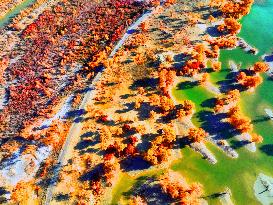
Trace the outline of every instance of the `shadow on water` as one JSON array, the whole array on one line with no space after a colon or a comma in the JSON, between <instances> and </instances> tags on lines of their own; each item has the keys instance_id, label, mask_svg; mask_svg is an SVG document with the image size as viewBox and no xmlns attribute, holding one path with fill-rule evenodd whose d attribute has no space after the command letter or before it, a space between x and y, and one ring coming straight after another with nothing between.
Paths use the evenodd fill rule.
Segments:
<instances>
[{"instance_id":1,"label":"shadow on water","mask_svg":"<svg viewBox=\"0 0 273 205\"><path fill-rule=\"evenodd\" d=\"M227 114L226 113L222 113L216 114L211 111L201 111L197 113L197 117L199 118L202 123L201 122L201 127L207 132L211 135L216 135L217 137L215 138L220 139L228 139L237 134L237 133L232 126L227 122L222 121L227 118Z\"/></svg>"},{"instance_id":2,"label":"shadow on water","mask_svg":"<svg viewBox=\"0 0 273 205\"><path fill-rule=\"evenodd\" d=\"M143 197L147 203L149 205L154 205L171 204L175 204L176 201L171 198L168 194L164 193L156 178L156 176L149 177L143 176L144 177L139 177L136 184L127 192L123 193L123 194L126 198L130 198L132 195L136 196L138 195Z\"/></svg>"},{"instance_id":3,"label":"shadow on water","mask_svg":"<svg viewBox=\"0 0 273 205\"><path fill-rule=\"evenodd\" d=\"M180 90L191 89L197 86L198 84L198 82L197 81L191 82L192 81L188 81L180 83L177 85L177 89Z\"/></svg>"},{"instance_id":4,"label":"shadow on water","mask_svg":"<svg viewBox=\"0 0 273 205\"><path fill-rule=\"evenodd\" d=\"M269 116L258 116L260 117L253 120L252 121L253 124L255 124L268 121L271 119Z\"/></svg>"},{"instance_id":5,"label":"shadow on water","mask_svg":"<svg viewBox=\"0 0 273 205\"><path fill-rule=\"evenodd\" d=\"M244 140L240 141L235 140L231 140L230 143L231 148L236 149L238 149L245 146L246 145L252 143L248 140Z\"/></svg>"},{"instance_id":6,"label":"shadow on water","mask_svg":"<svg viewBox=\"0 0 273 205\"><path fill-rule=\"evenodd\" d=\"M265 144L267 145L262 145L260 148L261 151L269 156L273 156L273 144Z\"/></svg>"},{"instance_id":7,"label":"shadow on water","mask_svg":"<svg viewBox=\"0 0 273 205\"><path fill-rule=\"evenodd\" d=\"M216 98L211 98L209 99L208 99L202 102L201 105L202 107L207 108L214 108L216 102Z\"/></svg>"}]
</instances>

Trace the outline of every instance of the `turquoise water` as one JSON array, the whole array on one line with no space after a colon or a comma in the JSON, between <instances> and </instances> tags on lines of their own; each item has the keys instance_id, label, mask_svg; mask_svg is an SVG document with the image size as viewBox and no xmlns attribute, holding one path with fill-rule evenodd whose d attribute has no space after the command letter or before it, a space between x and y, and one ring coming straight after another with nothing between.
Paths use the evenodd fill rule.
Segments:
<instances>
[{"instance_id":1,"label":"turquoise water","mask_svg":"<svg viewBox=\"0 0 273 205\"><path fill-rule=\"evenodd\" d=\"M231 159L227 157L217 148L213 145L207 143L208 148L215 154L218 161L217 165L212 165L207 162L198 155L187 148L182 150L184 157L173 165L172 169L180 172L192 181L200 181L204 186L209 204L220 204L219 200L211 195L222 191L228 186L232 192L232 198L235 204L243 205L248 204L252 205L260 204L256 199L253 192L253 186L257 176L261 172L273 177L273 121L266 119L265 108L273 109L273 80L268 79L268 76L264 75L264 82L256 89L254 93L243 92L240 103L243 111L246 116L250 117L254 126L254 132L261 134L264 138L263 143L258 145L256 153L251 153L244 148L240 147L235 148L239 155L239 159ZM250 14L241 20L243 26L239 36L244 38L251 45L258 48L259 52L257 56L245 53L242 49L226 50L221 50L220 59L222 63L222 71L210 74L211 81L217 85L226 78L229 72L228 65L228 61L232 60L236 63L240 63L242 68L246 68L254 64L256 61L261 60L262 55L271 53L273 48L273 1L269 0L262 3L256 3L252 8ZM209 111L210 109L206 107L200 108L201 101L210 100L210 96L203 92L196 88L190 89L178 89L174 90L174 95L179 99L190 99L198 104L194 122L198 125L203 122L198 117L198 112L205 110ZM236 141L232 138L228 140L231 145Z\"/></svg>"},{"instance_id":2,"label":"turquoise water","mask_svg":"<svg viewBox=\"0 0 273 205\"><path fill-rule=\"evenodd\" d=\"M13 17L17 15L23 10L29 6L36 2L36 0L26 0L24 1L20 4L15 7L11 10L2 18L0 18L0 27L2 27L10 22Z\"/></svg>"}]
</instances>

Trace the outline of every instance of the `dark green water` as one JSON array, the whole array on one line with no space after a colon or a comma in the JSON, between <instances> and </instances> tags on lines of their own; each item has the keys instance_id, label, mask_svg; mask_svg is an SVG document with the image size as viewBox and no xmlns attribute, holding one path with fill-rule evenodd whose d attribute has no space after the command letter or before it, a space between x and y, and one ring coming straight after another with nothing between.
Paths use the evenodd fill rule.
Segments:
<instances>
[{"instance_id":1,"label":"dark green water","mask_svg":"<svg viewBox=\"0 0 273 205\"><path fill-rule=\"evenodd\" d=\"M215 155L218 161L217 165L212 165L205 161L200 156L187 148L182 150L184 157L173 165L172 169L180 172L192 181L199 181L204 185L207 197L208 196L224 190L228 186L231 190L234 203L240 205L250 204L251 205L260 204L255 198L253 190L253 186L257 176L261 172L273 177L273 121L266 120L265 108L273 109L273 81L267 78L269 77L264 75L264 82L256 89L254 93L244 92L241 95L241 107L245 115L251 118L254 128L254 132L262 135L264 139L263 143L257 146L257 151L252 153L241 147L235 149L239 154L239 159L231 159L227 157L217 148L213 145L207 144L209 148ZM245 53L243 50L239 49L221 51L220 59L223 68L221 72L209 74L211 81L216 84L225 79L229 72L228 67L228 61L232 60L236 63L240 63L244 69L261 59L262 55L272 52L273 44L273 0L263 2L253 6L250 14L241 20L243 26L239 36L243 37L251 45L259 49L259 54L256 56ZM195 124L199 125L202 121L197 116L200 111L210 109L201 106L202 101L209 99L209 94L200 88L190 88L192 89L174 90L175 96L179 99L192 99L197 105L197 113L194 119ZM219 200L212 197L208 199L209 204L219 204ZM236 140L232 139L227 140L231 143Z\"/></svg>"},{"instance_id":2,"label":"dark green water","mask_svg":"<svg viewBox=\"0 0 273 205\"><path fill-rule=\"evenodd\" d=\"M0 27L1 27L9 23L13 17L17 15L23 10L29 6L36 2L36 0L26 0L24 1L20 4L15 7L11 10L2 18L0 18Z\"/></svg>"}]
</instances>

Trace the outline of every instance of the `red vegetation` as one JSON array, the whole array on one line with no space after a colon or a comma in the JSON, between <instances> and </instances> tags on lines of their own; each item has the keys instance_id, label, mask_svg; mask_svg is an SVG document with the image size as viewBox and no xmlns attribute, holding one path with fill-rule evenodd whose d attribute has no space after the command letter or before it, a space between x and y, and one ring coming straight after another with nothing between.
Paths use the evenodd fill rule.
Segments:
<instances>
[{"instance_id":1,"label":"red vegetation","mask_svg":"<svg viewBox=\"0 0 273 205\"><path fill-rule=\"evenodd\" d=\"M202 62L201 62L194 60L189 60L191 61L187 61L185 66L183 67L182 71L183 75L187 75L192 76L198 73L204 68L205 68L205 64Z\"/></svg>"},{"instance_id":2,"label":"red vegetation","mask_svg":"<svg viewBox=\"0 0 273 205\"><path fill-rule=\"evenodd\" d=\"M94 67L101 65L110 52L112 47L124 32L127 26L144 11L147 5L143 3L134 3L121 0L107 0L100 3L80 0L76 2L72 1L64 1L59 3L50 10L47 10L39 16L37 20L28 26L22 33L22 45L23 55L17 62L12 64L7 70L7 77L16 83L11 84L9 88L10 92L10 97L6 111L11 116L8 122L10 129L18 131L23 127L24 122L38 115L41 110L50 110L59 98L59 93L70 92L71 89L80 89L88 79L89 73L93 71ZM87 66L77 75L73 71L76 62L85 62ZM60 82L59 78L65 79L66 87L64 88ZM68 67L70 71L67 72Z\"/></svg>"}]
</instances>

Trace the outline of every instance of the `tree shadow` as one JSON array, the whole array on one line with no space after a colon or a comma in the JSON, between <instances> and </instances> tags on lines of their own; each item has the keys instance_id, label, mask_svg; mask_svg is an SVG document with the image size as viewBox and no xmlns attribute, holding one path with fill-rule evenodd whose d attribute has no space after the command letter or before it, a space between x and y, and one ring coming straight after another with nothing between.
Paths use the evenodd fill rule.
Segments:
<instances>
[{"instance_id":1,"label":"tree shadow","mask_svg":"<svg viewBox=\"0 0 273 205\"><path fill-rule=\"evenodd\" d=\"M132 157L128 157L120 162L121 168L127 172L130 171L136 171L143 170L147 169L151 167L150 163L149 163L146 161L140 156L134 156Z\"/></svg>"},{"instance_id":2,"label":"tree shadow","mask_svg":"<svg viewBox=\"0 0 273 205\"><path fill-rule=\"evenodd\" d=\"M61 201L65 201L69 200L70 197L69 194L63 194L61 193L55 196L56 201L61 202Z\"/></svg>"},{"instance_id":3,"label":"tree shadow","mask_svg":"<svg viewBox=\"0 0 273 205\"><path fill-rule=\"evenodd\" d=\"M47 174L46 178L38 182L38 185L44 188L45 189L49 188L48 187L56 185L56 183L60 180L59 177L59 171L61 170L62 166L60 163L57 163L50 167L48 171L47 170ZM36 175L37 179L40 175L40 173L41 169L39 169ZM43 166L39 167L42 168L42 167Z\"/></svg>"},{"instance_id":4,"label":"tree shadow","mask_svg":"<svg viewBox=\"0 0 273 205\"><path fill-rule=\"evenodd\" d=\"M263 152L269 156L273 156L273 144L265 144L267 145L262 145L259 149Z\"/></svg>"},{"instance_id":5,"label":"tree shadow","mask_svg":"<svg viewBox=\"0 0 273 205\"><path fill-rule=\"evenodd\" d=\"M124 104L124 106L128 107L121 110L117 110L114 112L121 114L121 113L125 113L130 111L134 109L134 107L135 103L128 103Z\"/></svg>"},{"instance_id":6,"label":"tree shadow","mask_svg":"<svg viewBox=\"0 0 273 205\"><path fill-rule=\"evenodd\" d=\"M213 27L208 27L206 30L206 31L210 36L215 37L219 37L223 35L222 33L218 31L217 26L211 26Z\"/></svg>"},{"instance_id":7,"label":"tree shadow","mask_svg":"<svg viewBox=\"0 0 273 205\"><path fill-rule=\"evenodd\" d=\"M8 201L5 195L9 195L11 193L4 188L5 187L0 187L0 204L3 204L8 202Z\"/></svg>"},{"instance_id":8,"label":"tree shadow","mask_svg":"<svg viewBox=\"0 0 273 205\"><path fill-rule=\"evenodd\" d=\"M215 135L215 137L214 138L218 140L223 139L228 139L239 133L227 122L225 122L222 120L227 118L227 114L225 113L221 113L215 114L211 111L201 111L197 113L197 117L199 118L202 123L201 122L201 127L207 132L211 135Z\"/></svg>"},{"instance_id":9,"label":"tree shadow","mask_svg":"<svg viewBox=\"0 0 273 205\"><path fill-rule=\"evenodd\" d=\"M99 133L97 132L88 132L84 133L84 134L80 136L80 140L81 139L75 147L75 149L80 150L80 153L83 154L85 153L87 149L98 144L100 139L99 137ZM93 138L90 138L91 137Z\"/></svg>"},{"instance_id":10,"label":"tree shadow","mask_svg":"<svg viewBox=\"0 0 273 205\"><path fill-rule=\"evenodd\" d=\"M182 149L186 147L186 146L191 144L191 141L186 137L181 137L183 138L178 138L175 144L174 143L174 148L177 148Z\"/></svg>"},{"instance_id":11,"label":"tree shadow","mask_svg":"<svg viewBox=\"0 0 273 205\"><path fill-rule=\"evenodd\" d=\"M144 87L147 90L155 90L157 87L158 83L158 79L156 78L142 78L144 79L140 79L135 81L134 82L130 87L130 89L135 90L140 87Z\"/></svg>"},{"instance_id":12,"label":"tree shadow","mask_svg":"<svg viewBox=\"0 0 273 205\"><path fill-rule=\"evenodd\" d=\"M266 62L273 62L273 55L269 55L271 56L265 56L264 59Z\"/></svg>"},{"instance_id":13,"label":"tree shadow","mask_svg":"<svg viewBox=\"0 0 273 205\"><path fill-rule=\"evenodd\" d=\"M88 112L84 109L77 109L79 110L74 110L67 112L63 118L65 119L69 119L74 118L81 117L81 116L86 114Z\"/></svg>"},{"instance_id":14,"label":"tree shadow","mask_svg":"<svg viewBox=\"0 0 273 205\"><path fill-rule=\"evenodd\" d=\"M185 63L190 57L190 56L183 53L175 55L174 54L174 58L173 58L175 62L172 66L176 69L179 70L181 70Z\"/></svg>"},{"instance_id":15,"label":"tree shadow","mask_svg":"<svg viewBox=\"0 0 273 205\"><path fill-rule=\"evenodd\" d=\"M160 112L160 108L159 108L156 106L149 105L151 104L147 102L143 102L143 104L142 102L140 108L137 109L138 113L138 117L140 121L143 121L150 118L150 111Z\"/></svg>"},{"instance_id":16,"label":"tree shadow","mask_svg":"<svg viewBox=\"0 0 273 205\"><path fill-rule=\"evenodd\" d=\"M246 88L245 88L236 81L236 77L238 74L238 72L232 72L228 74L227 73L226 79L221 81L218 81L217 84L220 85L220 91L224 93L228 92L228 91L236 89L240 91L241 92L246 90Z\"/></svg>"},{"instance_id":17,"label":"tree shadow","mask_svg":"<svg viewBox=\"0 0 273 205\"><path fill-rule=\"evenodd\" d=\"M184 81L186 82L182 82L177 85L177 89L180 90L191 89L197 86L198 86L198 82L196 81L193 82L189 81Z\"/></svg>"},{"instance_id":18,"label":"tree shadow","mask_svg":"<svg viewBox=\"0 0 273 205\"><path fill-rule=\"evenodd\" d=\"M268 121L271 119L269 116L260 116L259 118L252 120L252 123L255 124Z\"/></svg>"},{"instance_id":19,"label":"tree shadow","mask_svg":"<svg viewBox=\"0 0 273 205\"><path fill-rule=\"evenodd\" d=\"M220 17L218 16L222 16L222 12L217 10L218 11L212 11L214 12L207 13L203 15L203 19L207 20L208 19L210 15L214 17L215 18Z\"/></svg>"},{"instance_id":20,"label":"tree shadow","mask_svg":"<svg viewBox=\"0 0 273 205\"><path fill-rule=\"evenodd\" d=\"M83 182L86 181L99 181L104 172L103 168L103 164L101 163L97 165L90 171L89 171L81 176L80 175L79 180Z\"/></svg>"},{"instance_id":21,"label":"tree shadow","mask_svg":"<svg viewBox=\"0 0 273 205\"><path fill-rule=\"evenodd\" d=\"M202 102L201 105L202 107L207 108L214 108L216 102L216 98L211 98L209 99L208 99Z\"/></svg>"},{"instance_id":22,"label":"tree shadow","mask_svg":"<svg viewBox=\"0 0 273 205\"><path fill-rule=\"evenodd\" d=\"M245 146L246 145L252 143L250 141L246 140L239 141L235 140L231 140L230 143L230 147L234 149L238 149Z\"/></svg>"},{"instance_id":23,"label":"tree shadow","mask_svg":"<svg viewBox=\"0 0 273 205\"><path fill-rule=\"evenodd\" d=\"M137 179L137 183L128 191L122 194L127 198L130 198L130 196L138 196L138 195L144 198L148 205L155 205L170 204L174 204L175 200L171 198L168 194L164 193L155 176L151 176L153 177L140 177Z\"/></svg>"},{"instance_id":24,"label":"tree shadow","mask_svg":"<svg viewBox=\"0 0 273 205\"><path fill-rule=\"evenodd\" d=\"M136 147L139 152L143 152L143 153L147 151L149 148L151 144L151 141L157 137L159 135L157 134L153 134L149 133L151 134L146 134L142 135L142 142L138 144L137 145Z\"/></svg>"}]
</instances>

